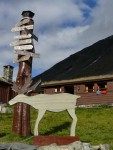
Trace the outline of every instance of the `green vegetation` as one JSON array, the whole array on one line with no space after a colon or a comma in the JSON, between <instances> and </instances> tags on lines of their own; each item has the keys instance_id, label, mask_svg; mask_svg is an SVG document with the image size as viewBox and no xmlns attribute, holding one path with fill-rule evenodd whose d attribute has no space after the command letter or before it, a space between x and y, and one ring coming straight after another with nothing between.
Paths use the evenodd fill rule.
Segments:
<instances>
[{"instance_id":1,"label":"green vegetation","mask_svg":"<svg viewBox=\"0 0 113 150\"><path fill-rule=\"evenodd\" d=\"M81 141L85 142L89 142L93 145L102 144L111 144L111 149L113 149L113 108L111 107L105 107L105 106L101 108L86 108L88 109L82 108L78 108L77 107L76 112L78 119L76 130L76 136L79 136ZM49 112L46 112L43 118L40 122L39 127L39 135L51 135L68 136L70 131L71 118L70 117L66 111L62 112L56 113ZM20 142L32 144L32 135L29 137L20 137L16 135L13 134L11 130L12 126L12 118L13 114L0 114L0 142ZM35 123L35 121L37 116L37 112L36 110L32 108L31 111L31 124L32 132L33 134L33 130Z\"/></svg>"}]
</instances>

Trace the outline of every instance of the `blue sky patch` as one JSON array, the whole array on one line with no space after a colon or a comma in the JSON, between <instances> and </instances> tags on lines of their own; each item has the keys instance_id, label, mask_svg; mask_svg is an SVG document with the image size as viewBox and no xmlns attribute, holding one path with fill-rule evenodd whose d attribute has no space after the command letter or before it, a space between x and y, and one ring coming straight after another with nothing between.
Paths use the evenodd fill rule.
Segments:
<instances>
[{"instance_id":1,"label":"blue sky patch","mask_svg":"<svg viewBox=\"0 0 113 150\"><path fill-rule=\"evenodd\" d=\"M90 7L90 8L94 8L97 4L97 1L95 0L84 0L82 1Z\"/></svg>"}]
</instances>

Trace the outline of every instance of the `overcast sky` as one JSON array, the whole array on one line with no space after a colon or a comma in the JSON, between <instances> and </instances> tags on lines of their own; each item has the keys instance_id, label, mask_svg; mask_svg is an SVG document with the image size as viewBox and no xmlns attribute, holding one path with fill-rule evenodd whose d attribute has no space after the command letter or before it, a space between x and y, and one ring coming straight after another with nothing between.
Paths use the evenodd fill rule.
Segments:
<instances>
[{"instance_id":1,"label":"overcast sky","mask_svg":"<svg viewBox=\"0 0 113 150\"><path fill-rule=\"evenodd\" d=\"M3 66L8 64L14 66L14 80L17 74L18 68L18 63L14 64L13 61L14 58L17 58L13 51L13 47L9 46L10 42L14 41L14 36L19 34L19 32L11 32L11 28L13 28L22 18L21 14L23 10L32 10L35 14L34 19L35 23L34 30L34 34L38 36L39 40L38 42L34 42L35 47L35 51L40 54L40 58L34 58L33 63L33 67L32 76L35 76L51 67L58 62L64 59L74 53L96 42L113 34L113 0L23 0L0 0L0 37L1 35L0 42L0 76L3 76Z\"/></svg>"}]
</instances>

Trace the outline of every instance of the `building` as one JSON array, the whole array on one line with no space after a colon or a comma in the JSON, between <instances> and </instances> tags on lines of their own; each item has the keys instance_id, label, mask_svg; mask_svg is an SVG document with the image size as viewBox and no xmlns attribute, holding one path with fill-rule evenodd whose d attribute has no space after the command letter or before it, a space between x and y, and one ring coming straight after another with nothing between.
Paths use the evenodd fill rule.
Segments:
<instances>
[{"instance_id":1,"label":"building","mask_svg":"<svg viewBox=\"0 0 113 150\"><path fill-rule=\"evenodd\" d=\"M39 75L33 78L33 81L36 82L40 79L42 80L42 84L41 87L43 88L43 92L49 94L59 93L66 92L68 93L77 94L81 96L82 97L78 99L77 104L78 105L85 105L100 104L104 105L105 104L112 104L113 102L113 36L108 37L108 38L101 40L94 44L72 55L60 62L56 64L52 67L46 71Z\"/></svg>"},{"instance_id":2,"label":"building","mask_svg":"<svg viewBox=\"0 0 113 150\"><path fill-rule=\"evenodd\" d=\"M4 66L3 73L3 77L0 77L0 101L1 105L3 103L8 103L9 100L13 97L15 93L12 91L11 87L13 83L12 81L13 73L13 67L9 65L5 65L7 66Z\"/></svg>"}]
</instances>

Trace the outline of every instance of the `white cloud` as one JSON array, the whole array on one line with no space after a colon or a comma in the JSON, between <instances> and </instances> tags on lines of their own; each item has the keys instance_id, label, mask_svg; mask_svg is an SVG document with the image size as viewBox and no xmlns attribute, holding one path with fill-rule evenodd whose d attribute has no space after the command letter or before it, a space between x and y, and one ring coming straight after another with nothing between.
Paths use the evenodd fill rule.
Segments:
<instances>
[{"instance_id":1,"label":"white cloud","mask_svg":"<svg viewBox=\"0 0 113 150\"><path fill-rule=\"evenodd\" d=\"M78 6L79 5L75 5L72 0L65 0L65 3L64 0L60 1L62 0L43 0L41 1L34 1L33 6L30 2L30 9L34 11L36 15L35 14L36 23L38 23L38 28L41 29L45 27L45 28L49 28L56 27L59 25L62 25L62 23L69 21L75 22L79 22L83 20L82 12L80 10Z\"/></svg>"},{"instance_id":2,"label":"white cloud","mask_svg":"<svg viewBox=\"0 0 113 150\"><path fill-rule=\"evenodd\" d=\"M79 36L86 30L87 30L88 26L83 26L85 27L69 28L63 29L58 31L53 34L40 35L39 40L39 51L37 50L41 55L40 59L39 61L41 66L45 69L46 69L50 66L55 64L56 62L60 61L65 58L69 56L72 53L76 53L74 52L78 51L74 49L76 46L76 49L77 49L77 46L79 44L78 37ZM37 63L35 67L34 65L35 69L37 67Z\"/></svg>"},{"instance_id":3,"label":"white cloud","mask_svg":"<svg viewBox=\"0 0 113 150\"><path fill-rule=\"evenodd\" d=\"M94 7L96 8L92 10L91 16L93 19L92 24L91 22L90 26L87 31L86 30L81 38L81 39L84 43L83 46L87 46L97 41L107 37L113 34L113 21L112 17L113 11L113 1L109 0L105 1L107 0L99 0L98 3L97 7Z\"/></svg>"}]
</instances>

